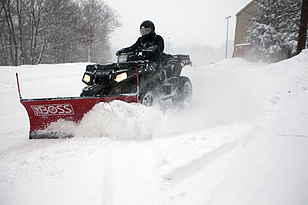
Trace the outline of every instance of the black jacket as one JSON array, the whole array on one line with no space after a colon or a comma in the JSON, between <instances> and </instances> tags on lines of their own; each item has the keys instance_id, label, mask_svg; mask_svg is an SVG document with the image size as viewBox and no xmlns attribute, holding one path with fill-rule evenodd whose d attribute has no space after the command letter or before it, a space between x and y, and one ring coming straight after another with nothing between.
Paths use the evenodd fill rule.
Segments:
<instances>
[{"instance_id":1,"label":"black jacket","mask_svg":"<svg viewBox=\"0 0 308 205\"><path fill-rule=\"evenodd\" d=\"M156 47L154 48L156 49L152 52L149 52L145 53L144 58L144 60L148 60L157 62L159 64L161 56L163 52L164 48L164 41L162 37L154 32L148 35L140 37L137 40L131 47L124 48L124 52L130 52L135 51L141 48L142 49L147 49L152 46Z\"/></svg>"}]
</instances>

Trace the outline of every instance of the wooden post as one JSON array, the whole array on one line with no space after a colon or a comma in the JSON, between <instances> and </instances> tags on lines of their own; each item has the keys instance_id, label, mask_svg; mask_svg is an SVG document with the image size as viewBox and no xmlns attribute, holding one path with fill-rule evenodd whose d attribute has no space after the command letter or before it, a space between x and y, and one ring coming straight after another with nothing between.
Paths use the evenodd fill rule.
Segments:
<instances>
[{"instance_id":1,"label":"wooden post","mask_svg":"<svg viewBox=\"0 0 308 205\"><path fill-rule=\"evenodd\" d=\"M298 40L297 53L298 54L304 49L305 49L307 33L308 14L308 0L303 0L302 4L301 15L300 23L299 34Z\"/></svg>"}]
</instances>

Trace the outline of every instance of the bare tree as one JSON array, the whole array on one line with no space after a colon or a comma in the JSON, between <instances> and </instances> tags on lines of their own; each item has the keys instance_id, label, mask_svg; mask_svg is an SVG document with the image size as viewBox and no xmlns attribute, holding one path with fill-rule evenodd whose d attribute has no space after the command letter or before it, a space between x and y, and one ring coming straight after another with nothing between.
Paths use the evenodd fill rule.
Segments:
<instances>
[{"instance_id":1,"label":"bare tree","mask_svg":"<svg viewBox=\"0 0 308 205\"><path fill-rule=\"evenodd\" d=\"M1 0L0 9L0 26L1 30L0 37L1 42L0 47L0 65L12 65L50 63L59 63L88 61L103 62L107 60L110 48L109 45L109 37L116 27L120 26L116 12L103 2L98 0L82 1L78 2L71 0Z\"/></svg>"},{"instance_id":2,"label":"bare tree","mask_svg":"<svg viewBox=\"0 0 308 205\"><path fill-rule=\"evenodd\" d=\"M5 58L11 59L6 62L13 64L11 65L18 65L18 47L20 47L17 40L15 25L13 19L16 12L16 10L14 7L14 2L11 0L2 0L1 3L1 20L3 17L3 24L4 22L3 29L3 33L1 36L4 41L2 42L2 46L1 50L4 50L5 54Z\"/></svg>"},{"instance_id":3,"label":"bare tree","mask_svg":"<svg viewBox=\"0 0 308 205\"><path fill-rule=\"evenodd\" d=\"M106 62L110 56L109 52L110 48L109 41L110 35L116 27L120 26L120 22L118 20L118 16L115 11L108 6L108 5L103 2L96 0L91 0L87 1L83 0L81 2L81 6L83 10L82 15L84 22L84 29L85 34L81 42L87 47L88 55L88 61L102 62Z\"/></svg>"}]
</instances>

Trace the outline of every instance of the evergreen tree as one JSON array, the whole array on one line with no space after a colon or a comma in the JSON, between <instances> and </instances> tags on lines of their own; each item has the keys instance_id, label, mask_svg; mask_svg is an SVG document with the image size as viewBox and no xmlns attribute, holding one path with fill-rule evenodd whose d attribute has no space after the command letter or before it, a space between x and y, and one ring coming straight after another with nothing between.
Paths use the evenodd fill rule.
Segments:
<instances>
[{"instance_id":1,"label":"evergreen tree","mask_svg":"<svg viewBox=\"0 0 308 205\"><path fill-rule=\"evenodd\" d=\"M300 17L301 5L301 0L256 0L257 12L258 18L251 18L252 26L248 30L249 36L246 40L253 45L253 51L260 51L265 54L268 59L273 55L281 51L286 51L290 53L295 53L297 47L298 33Z\"/></svg>"}]
</instances>

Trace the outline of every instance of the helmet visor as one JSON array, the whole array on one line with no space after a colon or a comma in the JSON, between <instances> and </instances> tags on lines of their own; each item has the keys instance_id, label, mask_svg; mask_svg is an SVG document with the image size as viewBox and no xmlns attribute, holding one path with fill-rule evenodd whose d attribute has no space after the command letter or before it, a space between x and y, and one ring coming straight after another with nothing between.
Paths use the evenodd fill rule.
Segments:
<instances>
[{"instance_id":1,"label":"helmet visor","mask_svg":"<svg viewBox=\"0 0 308 205\"><path fill-rule=\"evenodd\" d=\"M141 29L140 27L140 33L142 36L145 35L149 34L151 32L151 28L146 28L142 27Z\"/></svg>"}]
</instances>

